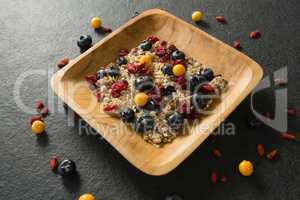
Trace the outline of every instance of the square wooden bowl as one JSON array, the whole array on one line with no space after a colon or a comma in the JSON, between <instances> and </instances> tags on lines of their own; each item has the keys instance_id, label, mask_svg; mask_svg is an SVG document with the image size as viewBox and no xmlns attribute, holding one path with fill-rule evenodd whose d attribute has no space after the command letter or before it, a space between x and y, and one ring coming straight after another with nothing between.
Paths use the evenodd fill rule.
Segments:
<instances>
[{"instance_id":1,"label":"square wooden bowl","mask_svg":"<svg viewBox=\"0 0 300 200\"><path fill-rule=\"evenodd\" d=\"M213 37L190 24L176 17L165 11L158 9L152 9L144 12L132 19L102 40L97 43L87 51L72 61L64 68L53 75L51 82L52 87L56 94L70 107L86 121L90 126L94 128L133 165L145 173L152 175L162 175L168 173L177 166L196 149L223 120L230 114L261 80L263 72L260 66L254 61L245 55ZM214 109L214 113L206 117L199 123L191 128L188 135L177 138L172 143L164 145L162 148L157 148L146 142L137 134L122 124L119 119L111 117L101 111L101 105L97 103L85 80L85 75L95 74L100 66L104 66L115 60L119 50L125 48L130 49L136 46L149 35L153 35L157 36L161 39L174 44L188 55L202 63L212 67L216 74L221 74L229 81L230 85L229 89L224 95L221 101Z\"/></svg>"}]
</instances>

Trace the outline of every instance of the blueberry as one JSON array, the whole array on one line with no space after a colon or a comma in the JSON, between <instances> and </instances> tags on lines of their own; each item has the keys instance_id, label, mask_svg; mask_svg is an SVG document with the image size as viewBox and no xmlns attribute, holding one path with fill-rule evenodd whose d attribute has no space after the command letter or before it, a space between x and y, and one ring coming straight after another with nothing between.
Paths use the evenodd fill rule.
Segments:
<instances>
[{"instance_id":1,"label":"blueberry","mask_svg":"<svg viewBox=\"0 0 300 200\"><path fill-rule=\"evenodd\" d=\"M200 84L204 83L205 81L206 83L206 78L204 76L200 75L192 75L194 76L190 76L188 79L188 87L190 91L190 92L194 93L196 89L197 90L198 90L200 86Z\"/></svg>"},{"instance_id":2,"label":"blueberry","mask_svg":"<svg viewBox=\"0 0 300 200\"><path fill-rule=\"evenodd\" d=\"M168 117L167 122L168 120L168 124L172 129L176 130L180 130L178 129L182 128L182 126L184 122L184 116L181 114L176 112L174 113Z\"/></svg>"},{"instance_id":3,"label":"blueberry","mask_svg":"<svg viewBox=\"0 0 300 200\"><path fill-rule=\"evenodd\" d=\"M184 60L185 58L185 54L181 51L178 50L174 51L171 55L172 60Z\"/></svg>"},{"instance_id":4,"label":"blueberry","mask_svg":"<svg viewBox=\"0 0 300 200\"><path fill-rule=\"evenodd\" d=\"M135 125L134 127L135 131L139 133L143 133L151 131L154 129L154 120L152 116L148 115L144 115L140 117L135 121Z\"/></svg>"},{"instance_id":5,"label":"blueberry","mask_svg":"<svg viewBox=\"0 0 300 200\"><path fill-rule=\"evenodd\" d=\"M150 50L152 47L152 43L146 40L142 42L139 47L144 51Z\"/></svg>"},{"instance_id":6,"label":"blueberry","mask_svg":"<svg viewBox=\"0 0 300 200\"><path fill-rule=\"evenodd\" d=\"M170 193L172 194L168 194L165 198L165 200L183 200L183 197L181 195L174 193Z\"/></svg>"},{"instance_id":7,"label":"blueberry","mask_svg":"<svg viewBox=\"0 0 300 200\"><path fill-rule=\"evenodd\" d=\"M163 89L162 95L164 96L168 96L172 95L173 92L176 92L176 90L174 86L169 85L167 86Z\"/></svg>"},{"instance_id":8,"label":"blueberry","mask_svg":"<svg viewBox=\"0 0 300 200\"><path fill-rule=\"evenodd\" d=\"M119 75L120 75L120 69L118 67L114 66L113 66L109 68L107 72L109 76L115 77Z\"/></svg>"},{"instance_id":9,"label":"blueberry","mask_svg":"<svg viewBox=\"0 0 300 200\"><path fill-rule=\"evenodd\" d=\"M154 100L152 100L152 99L147 102L147 103L143 108L149 111L153 111L153 110L157 109L157 106Z\"/></svg>"},{"instance_id":10,"label":"blueberry","mask_svg":"<svg viewBox=\"0 0 300 200\"><path fill-rule=\"evenodd\" d=\"M77 42L78 47L80 48L81 52L83 52L90 48L92 45L92 39L90 35L86 35L84 36L80 36L80 38Z\"/></svg>"},{"instance_id":11,"label":"blueberry","mask_svg":"<svg viewBox=\"0 0 300 200\"><path fill-rule=\"evenodd\" d=\"M206 68L202 70L200 74L204 76L208 81L210 81L214 78L214 74L213 70L209 68Z\"/></svg>"},{"instance_id":12,"label":"blueberry","mask_svg":"<svg viewBox=\"0 0 300 200\"><path fill-rule=\"evenodd\" d=\"M61 161L57 169L59 174L62 176L69 176L75 173L76 171L76 166L74 161L68 159Z\"/></svg>"},{"instance_id":13,"label":"blueberry","mask_svg":"<svg viewBox=\"0 0 300 200\"><path fill-rule=\"evenodd\" d=\"M194 93L192 97L192 102L196 109L196 110L204 108L204 106L205 106L207 102L207 98L204 97L207 95L200 93L202 92L196 92L198 93Z\"/></svg>"},{"instance_id":14,"label":"blueberry","mask_svg":"<svg viewBox=\"0 0 300 200\"><path fill-rule=\"evenodd\" d=\"M172 69L172 65L168 63L164 65L161 70L162 70L163 74L168 75L172 75L173 74Z\"/></svg>"},{"instance_id":15,"label":"blueberry","mask_svg":"<svg viewBox=\"0 0 300 200\"><path fill-rule=\"evenodd\" d=\"M97 80L104 78L107 74L105 70L104 69L100 69L97 73L96 76Z\"/></svg>"},{"instance_id":16,"label":"blueberry","mask_svg":"<svg viewBox=\"0 0 300 200\"><path fill-rule=\"evenodd\" d=\"M123 122L128 123L133 122L135 118L135 113L132 109L128 108L123 110L122 110L120 114L121 114L121 118Z\"/></svg>"},{"instance_id":17,"label":"blueberry","mask_svg":"<svg viewBox=\"0 0 300 200\"><path fill-rule=\"evenodd\" d=\"M119 65L126 65L128 62L126 58L122 56L120 57L118 57L116 63Z\"/></svg>"},{"instance_id":18,"label":"blueberry","mask_svg":"<svg viewBox=\"0 0 300 200\"><path fill-rule=\"evenodd\" d=\"M137 78L134 83L135 89L142 92L148 90L150 90L154 88L154 84L153 79L149 76L141 76Z\"/></svg>"}]
</instances>

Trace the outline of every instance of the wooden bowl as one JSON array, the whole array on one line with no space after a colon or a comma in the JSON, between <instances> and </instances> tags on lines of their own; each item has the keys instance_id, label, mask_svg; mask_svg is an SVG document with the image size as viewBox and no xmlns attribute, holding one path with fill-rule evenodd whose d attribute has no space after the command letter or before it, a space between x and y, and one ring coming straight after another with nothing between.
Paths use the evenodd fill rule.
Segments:
<instances>
[{"instance_id":1,"label":"wooden bowl","mask_svg":"<svg viewBox=\"0 0 300 200\"><path fill-rule=\"evenodd\" d=\"M51 82L52 87L56 94L70 107L86 121L90 126L94 128L116 149L131 163L140 170L151 175L162 175L171 171L193 152L226 117L230 114L261 80L263 72L260 66L254 61L245 55L197 28L165 11L158 9L152 9L144 12L132 19L102 40L97 43L87 51L72 61L65 67L53 75ZM100 66L104 66L115 60L119 50L126 48L130 49L136 46L149 35L153 35L157 36L161 39L174 44L188 55L202 63L212 67L216 74L222 74L229 81L230 85L228 90L224 95L220 103L215 106L213 114L207 116L199 123L191 127L188 135L177 138L171 143L159 148L147 143L138 135L121 123L119 119L111 117L101 111L101 105L96 100L85 80L85 75L95 74Z\"/></svg>"}]
</instances>

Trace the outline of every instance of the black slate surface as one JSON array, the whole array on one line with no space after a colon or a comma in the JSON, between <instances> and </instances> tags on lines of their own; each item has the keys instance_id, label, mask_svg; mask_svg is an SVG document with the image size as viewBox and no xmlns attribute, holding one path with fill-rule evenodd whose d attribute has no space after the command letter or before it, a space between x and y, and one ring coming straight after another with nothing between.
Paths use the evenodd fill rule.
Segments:
<instances>
[{"instance_id":1,"label":"black slate surface","mask_svg":"<svg viewBox=\"0 0 300 200\"><path fill-rule=\"evenodd\" d=\"M289 73L289 83L288 88L289 106L299 108L300 98L299 68L300 60L300 4L299 0L280 1L276 0L229 0L191 1L173 0L164 1L152 0L126 0L77 1L1 0L0 11L0 112L0 199L14 200L21 199L39 200L43 199L64 200L77 199L82 193L91 192L100 200L110 200L127 199L133 200L164 199L165 194L172 192L180 193L186 199L284 199L295 200L300 198L300 182L298 177L300 172L300 143L281 141L277 132L266 126L258 130L248 129L245 119L249 112L249 99L246 99L226 121L236 124L236 136L221 136L216 144L223 152L225 161L218 161L212 157L210 152L213 146L207 143L202 145L174 171L164 176L154 177L143 174L128 163L124 158L99 136L79 135L79 130L75 127L68 126L67 118L57 98L49 101L53 113L46 121L48 137L36 138L31 132L28 123L31 114L25 112L18 105L14 97L20 92L22 103L32 108L36 99L47 101L48 94L52 96L48 78L54 73L56 60L64 56L73 58L80 54L75 42L81 34L91 34L95 42L104 37L95 33L89 26L90 18L97 15L102 18L104 25L116 28L128 20L135 12L155 7L160 7L190 22L190 14L197 9L201 9L205 16L205 25L200 28L231 45L233 39L240 39L244 52L263 66L265 75L270 75L279 68L287 66ZM77 163L79 175L71 180L64 180L49 169L48 162L51 155L57 155L61 158L71 158ZM255 148L256 143L264 143L267 149L278 148L281 155L279 159L273 162L257 158ZM243 159L255 160L255 175L249 178L241 177L236 171L237 163ZM273 110L273 88L261 92L256 101L261 111ZM209 173L214 169L229 176L229 183L212 186L209 180ZM28 70L40 70L41 75L30 76L21 82L19 90L14 89L20 83L15 80ZM289 130L296 132L299 137L299 118L289 119ZM249 40L249 32L258 28L262 34L260 40ZM220 14L225 15L228 24L219 24L213 17Z\"/></svg>"}]
</instances>

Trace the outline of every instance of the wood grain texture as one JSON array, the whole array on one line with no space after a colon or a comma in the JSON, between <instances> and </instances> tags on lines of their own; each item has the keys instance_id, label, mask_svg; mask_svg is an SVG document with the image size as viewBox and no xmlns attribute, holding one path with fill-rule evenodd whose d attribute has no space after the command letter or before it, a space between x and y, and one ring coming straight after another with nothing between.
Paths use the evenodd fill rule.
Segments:
<instances>
[{"instance_id":1,"label":"wood grain texture","mask_svg":"<svg viewBox=\"0 0 300 200\"><path fill-rule=\"evenodd\" d=\"M131 163L139 169L144 172L151 175L162 175L167 173L176 167L198 147L208 136L240 103L251 91L255 87L262 77L263 73L261 67L255 62L243 54L204 32L182 20L162 10L156 9L151 9L134 18L99 42L87 51L69 63L66 67L59 71L52 77L51 84L56 94L87 122L94 128L115 148ZM201 122L190 129L189 135L177 138L172 143L168 144L161 148L157 148L146 142L139 136L122 124L119 119L113 118L107 115L101 111L101 105L97 103L86 83L85 76L96 73L100 66L104 66L115 60L118 52L121 48L131 48L136 46L145 38L150 35L155 35L162 39L174 44L188 55L194 58L203 64L211 66L217 74L222 74L230 83L229 89L224 95L223 99L215 108L214 113L204 118Z\"/></svg>"}]
</instances>

